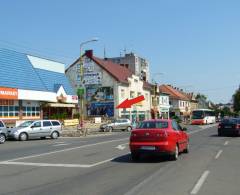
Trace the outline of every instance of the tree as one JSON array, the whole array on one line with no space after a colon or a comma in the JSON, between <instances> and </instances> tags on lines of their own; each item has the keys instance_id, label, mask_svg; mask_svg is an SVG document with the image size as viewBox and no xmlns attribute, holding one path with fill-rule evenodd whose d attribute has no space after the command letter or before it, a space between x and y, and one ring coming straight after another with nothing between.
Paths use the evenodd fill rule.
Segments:
<instances>
[{"instance_id":1,"label":"tree","mask_svg":"<svg viewBox=\"0 0 240 195\"><path fill-rule=\"evenodd\" d=\"M236 91L234 95L233 96L233 103L234 111L239 113L240 109L240 86Z\"/></svg>"}]
</instances>

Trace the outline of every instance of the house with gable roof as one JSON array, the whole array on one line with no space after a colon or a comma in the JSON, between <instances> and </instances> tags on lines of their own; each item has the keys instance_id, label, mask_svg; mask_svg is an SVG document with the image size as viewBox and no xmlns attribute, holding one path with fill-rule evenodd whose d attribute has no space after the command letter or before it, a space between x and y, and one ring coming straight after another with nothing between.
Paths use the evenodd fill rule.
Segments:
<instances>
[{"instance_id":1,"label":"house with gable roof","mask_svg":"<svg viewBox=\"0 0 240 195\"><path fill-rule=\"evenodd\" d=\"M190 117L191 109L191 102L190 98L186 95L185 95L177 88L170 85L162 85L161 84L160 89L161 92L169 94L169 103L171 107L170 108L170 116L176 115L182 117Z\"/></svg>"},{"instance_id":2,"label":"house with gable roof","mask_svg":"<svg viewBox=\"0 0 240 195\"><path fill-rule=\"evenodd\" d=\"M85 90L84 100L84 104L85 116L91 117L96 116L103 116L119 118L128 118L133 121L138 120L142 120L150 118L150 96L151 86L146 82L141 80L138 76L134 75L132 71L126 67L124 67L111 61L99 58L93 55L93 51L88 49L82 57L83 61L84 73L83 82L82 84L79 72L80 71L79 58L71 65L67 68L65 72L71 83L76 92L79 86L84 86ZM124 109L116 109L117 106L126 99L131 99L141 95L145 96L145 100L139 103L134 105L130 108Z\"/></svg>"}]
</instances>

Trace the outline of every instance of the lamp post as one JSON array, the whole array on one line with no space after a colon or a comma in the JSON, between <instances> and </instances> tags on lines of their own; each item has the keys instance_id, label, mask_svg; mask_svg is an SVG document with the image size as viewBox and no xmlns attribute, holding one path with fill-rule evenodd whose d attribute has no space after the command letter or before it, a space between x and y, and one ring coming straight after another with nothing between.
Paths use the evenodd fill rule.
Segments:
<instances>
[{"instance_id":1,"label":"lamp post","mask_svg":"<svg viewBox=\"0 0 240 195\"><path fill-rule=\"evenodd\" d=\"M164 75L164 73L158 72L159 73L154 73L153 76L152 81L154 84L154 96L153 100L154 99L153 103L154 115L154 119L158 118L157 117L157 110L159 109L157 109L159 105L158 106L157 98L157 94L159 90L158 89L158 84L156 80L154 79L155 77L160 75Z\"/></svg>"},{"instance_id":2,"label":"lamp post","mask_svg":"<svg viewBox=\"0 0 240 195\"><path fill-rule=\"evenodd\" d=\"M92 38L92 39L85 41L81 43L80 44L80 57L79 59L80 71L78 71L78 73L80 77L80 86L77 91L79 99L79 126L81 129L82 131L83 127L83 123L84 117L83 118L84 112L84 83L83 85L84 71L83 62L82 53L82 49L84 45L93 42L98 41L98 38ZM87 133L85 129L84 134L85 137Z\"/></svg>"}]
</instances>

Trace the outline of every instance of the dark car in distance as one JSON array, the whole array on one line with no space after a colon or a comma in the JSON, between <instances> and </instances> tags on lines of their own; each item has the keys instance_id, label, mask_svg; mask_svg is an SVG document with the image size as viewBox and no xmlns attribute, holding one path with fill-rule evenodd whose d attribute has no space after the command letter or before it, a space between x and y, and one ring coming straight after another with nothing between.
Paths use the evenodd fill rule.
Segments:
<instances>
[{"instance_id":1,"label":"dark car in distance","mask_svg":"<svg viewBox=\"0 0 240 195\"><path fill-rule=\"evenodd\" d=\"M240 118L226 118L228 119L224 119L219 123L218 128L218 136L240 136Z\"/></svg>"}]
</instances>

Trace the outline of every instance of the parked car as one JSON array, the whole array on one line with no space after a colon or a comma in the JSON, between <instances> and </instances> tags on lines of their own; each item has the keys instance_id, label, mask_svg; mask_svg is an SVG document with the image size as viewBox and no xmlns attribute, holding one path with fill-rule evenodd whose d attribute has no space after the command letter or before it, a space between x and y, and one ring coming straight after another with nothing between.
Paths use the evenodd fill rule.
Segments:
<instances>
[{"instance_id":1,"label":"parked car","mask_svg":"<svg viewBox=\"0 0 240 195\"><path fill-rule=\"evenodd\" d=\"M0 120L0 144L2 144L6 141L7 135L7 129L3 121Z\"/></svg>"},{"instance_id":2,"label":"parked car","mask_svg":"<svg viewBox=\"0 0 240 195\"><path fill-rule=\"evenodd\" d=\"M100 131L109 131L111 132L113 130L122 130L131 131L132 129L132 125L130 120L128 119L115 119L113 120L109 123L101 125L100 127Z\"/></svg>"},{"instance_id":3,"label":"parked car","mask_svg":"<svg viewBox=\"0 0 240 195\"><path fill-rule=\"evenodd\" d=\"M227 118L223 119L219 124L218 127L218 136L225 136L223 135L230 136L240 136L240 119L238 118Z\"/></svg>"},{"instance_id":4,"label":"parked car","mask_svg":"<svg viewBox=\"0 0 240 195\"><path fill-rule=\"evenodd\" d=\"M153 120L146 120L140 123L136 129L132 130L130 138L130 142L129 147L130 145L131 156L134 161L138 160L141 154L145 153L154 154L160 154L169 155L172 160L177 160L180 152L189 153L189 136L186 132L187 128L182 128L175 120L159 119L155 119Z\"/></svg>"},{"instance_id":5,"label":"parked car","mask_svg":"<svg viewBox=\"0 0 240 195\"><path fill-rule=\"evenodd\" d=\"M56 139L60 136L62 127L60 122L56 120L44 120L30 121L30 120L24 122L17 127L8 130L8 138L11 139L11 138L16 140L25 141L29 139L36 138L42 138L51 137L52 139Z\"/></svg>"}]
</instances>

